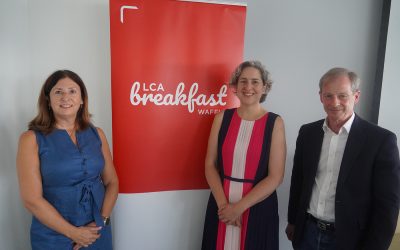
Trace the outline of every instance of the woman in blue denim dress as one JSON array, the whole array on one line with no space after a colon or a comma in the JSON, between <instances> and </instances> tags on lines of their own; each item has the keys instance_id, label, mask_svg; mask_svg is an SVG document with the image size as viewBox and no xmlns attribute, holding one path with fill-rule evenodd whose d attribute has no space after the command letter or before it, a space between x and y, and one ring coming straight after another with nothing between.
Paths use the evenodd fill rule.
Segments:
<instances>
[{"instance_id":1,"label":"woman in blue denim dress","mask_svg":"<svg viewBox=\"0 0 400 250\"><path fill-rule=\"evenodd\" d=\"M94 249L112 249L110 216L118 195L118 178L115 171L109 146L103 131L99 128L94 127L90 120L90 115L88 111L88 97L86 88L80 77L72 71L66 70L58 70L48 77L41 90L38 102L38 114L29 124L29 130L23 133L20 138L17 159L17 167L21 196L25 206L33 215L31 230L31 241L32 249Z\"/></svg>"}]
</instances>

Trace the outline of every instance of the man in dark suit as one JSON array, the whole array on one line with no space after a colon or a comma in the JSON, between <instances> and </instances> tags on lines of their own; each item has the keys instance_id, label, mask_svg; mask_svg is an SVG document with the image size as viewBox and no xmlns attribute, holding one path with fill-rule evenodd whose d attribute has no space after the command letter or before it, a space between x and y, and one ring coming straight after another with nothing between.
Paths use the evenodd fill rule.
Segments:
<instances>
[{"instance_id":1,"label":"man in dark suit","mask_svg":"<svg viewBox=\"0 0 400 250\"><path fill-rule=\"evenodd\" d=\"M333 68L323 75L319 83L320 91L320 99L327 115L326 119L303 125L300 129L296 144L291 183L286 234L292 242L294 249L310 250L317 249L379 250L388 249L395 231L399 211L400 193L400 166L396 135L389 131L368 122L362 119L354 113L354 106L359 100L360 95L359 86L359 79L355 73L343 68Z\"/></svg>"}]
</instances>

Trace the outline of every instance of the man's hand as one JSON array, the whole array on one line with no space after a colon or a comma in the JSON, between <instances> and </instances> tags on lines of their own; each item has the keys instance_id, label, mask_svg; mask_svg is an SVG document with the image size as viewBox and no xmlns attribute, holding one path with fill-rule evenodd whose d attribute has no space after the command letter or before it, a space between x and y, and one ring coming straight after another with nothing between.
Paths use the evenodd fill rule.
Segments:
<instances>
[{"instance_id":1,"label":"man's hand","mask_svg":"<svg viewBox=\"0 0 400 250\"><path fill-rule=\"evenodd\" d=\"M295 225L292 224L288 224L285 231L288 239L291 241L293 240L293 236L295 231Z\"/></svg>"}]
</instances>

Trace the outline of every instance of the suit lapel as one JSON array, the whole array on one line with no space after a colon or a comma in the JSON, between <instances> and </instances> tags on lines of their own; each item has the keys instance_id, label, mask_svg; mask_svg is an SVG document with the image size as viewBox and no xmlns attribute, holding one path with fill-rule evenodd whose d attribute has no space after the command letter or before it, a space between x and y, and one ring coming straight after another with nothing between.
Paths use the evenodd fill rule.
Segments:
<instances>
[{"instance_id":1,"label":"suit lapel","mask_svg":"<svg viewBox=\"0 0 400 250\"><path fill-rule=\"evenodd\" d=\"M324 132L322 127L323 125L324 120L317 124L318 128L318 129L312 131L315 131L310 139L310 143L309 143L308 147L310 154L310 166L308 176L310 178L309 185L310 190L314 184L314 182L319 163L320 155L322 149L322 145L324 136Z\"/></svg>"},{"instance_id":2,"label":"suit lapel","mask_svg":"<svg viewBox=\"0 0 400 250\"><path fill-rule=\"evenodd\" d=\"M351 128L350 133L348 137L343 156L340 168L338 180L337 189L343 186L347 176L351 169L356 158L360 152L365 143L366 137L363 131L362 126L362 120L356 115Z\"/></svg>"}]
</instances>

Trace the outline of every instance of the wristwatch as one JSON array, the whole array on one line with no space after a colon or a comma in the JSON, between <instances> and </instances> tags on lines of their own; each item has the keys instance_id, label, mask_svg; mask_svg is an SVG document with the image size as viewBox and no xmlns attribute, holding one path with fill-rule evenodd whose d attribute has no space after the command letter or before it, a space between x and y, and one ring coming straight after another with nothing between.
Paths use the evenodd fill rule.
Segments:
<instances>
[{"instance_id":1,"label":"wristwatch","mask_svg":"<svg viewBox=\"0 0 400 250\"><path fill-rule=\"evenodd\" d=\"M103 216L102 219L103 217L103 222L105 226L106 226L110 225L111 219L110 221L110 217L107 217Z\"/></svg>"}]
</instances>

